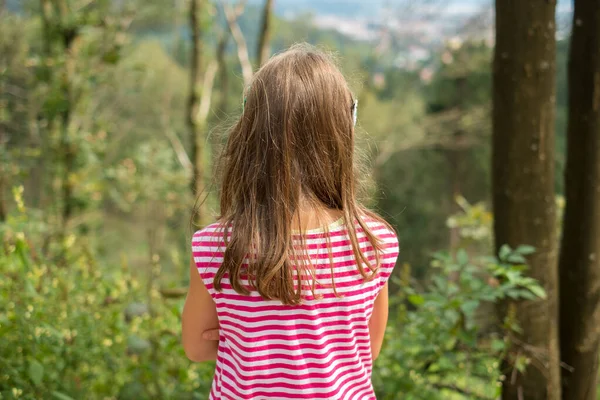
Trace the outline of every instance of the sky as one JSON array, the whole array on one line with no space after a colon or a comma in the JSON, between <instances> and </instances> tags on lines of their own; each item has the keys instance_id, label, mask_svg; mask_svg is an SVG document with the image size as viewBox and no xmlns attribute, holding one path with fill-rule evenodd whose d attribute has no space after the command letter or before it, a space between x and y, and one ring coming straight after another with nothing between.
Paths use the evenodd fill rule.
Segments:
<instances>
[{"instance_id":1,"label":"sky","mask_svg":"<svg viewBox=\"0 0 600 400\"><path fill-rule=\"evenodd\" d=\"M318 14L325 14L358 17L362 16L367 17L372 17L377 15L383 8L386 4L395 5L406 4L411 1L417 4L425 0L371 0L367 1L363 0L276 0L275 4L279 13L283 13L303 11L312 11ZM443 3L447 3L444 7L446 13L461 14L465 14L476 12L486 5L493 6L493 0L434 0ZM572 0L558 0L558 12L570 12L572 9ZM263 0L254 0L253 3L261 3Z\"/></svg>"}]
</instances>

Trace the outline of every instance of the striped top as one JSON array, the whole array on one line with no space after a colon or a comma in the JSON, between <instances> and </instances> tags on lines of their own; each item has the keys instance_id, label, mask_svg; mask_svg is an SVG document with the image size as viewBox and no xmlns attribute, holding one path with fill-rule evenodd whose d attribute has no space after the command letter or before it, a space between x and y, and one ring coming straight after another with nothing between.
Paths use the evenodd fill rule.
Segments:
<instances>
[{"instance_id":1,"label":"striped top","mask_svg":"<svg viewBox=\"0 0 600 400\"><path fill-rule=\"evenodd\" d=\"M378 277L366 283L357 268L350 241L343 223L339 221L329 226L329 234L322 230L309 230L304 233L304 241L317 275L316 292L319 298L315 298L310 290L302 291L302 305L290 306L277 301L266 301L256 292L242 296L232 289L227 274L222 280L222 292L215 292L212 281L223 259L224 247L223 234L219 224L212 224L194 234L192 242L194 260L204 284L215 302L220 326L220 337L215 371L210 398L239 400L248 399L375 399L371 378L372 362L368 324L377 295L391 274L398 255L398 242L395 233L379 222L368 222L369 229L382 241L384 247ZM357 235L362 252L371 260L375 259L374 250L361 228L357 225ZM343 297L336 297L331 286L332 272L329 255L329 247L333 256L333 270L336 292Z\"/></svg>"}]
</instances>

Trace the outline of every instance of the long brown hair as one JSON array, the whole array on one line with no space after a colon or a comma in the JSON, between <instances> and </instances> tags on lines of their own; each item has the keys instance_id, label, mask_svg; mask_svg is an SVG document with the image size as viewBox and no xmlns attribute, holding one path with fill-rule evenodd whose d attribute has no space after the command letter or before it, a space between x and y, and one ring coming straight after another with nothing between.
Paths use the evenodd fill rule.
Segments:
<instances>
[{"instance_id":1,"label":"long brown hair","mask_svg":"<svg viewBox=\"0 0 600 400\"><path fill-rule=\"evenodd\" d=\"M298 257L292 226L294 219L300 220L299 211L302 204L311 204L314 209L328 209L341 211L360 272L366 281L374 278L379 266L379 250L373 263L360 250L357 237L357 223L375 248L380 249L379 243L364 221L365 216L384 222L381 218L360 205L356 198L357 186L354 157L353 97L346 81L330 57L324 53L304 44L295 46L271 59L257 72L245 94L243 115L231 129L221 160L222 177L220 200L221 220L227 245L224 254L224 260L214 279L215 290L220 291L222 278L228 273L233 290L242 294L248 294L250 289L257 290L264 299L279 299L283 304L300 304L304 278L312 276L314 293L315 274L304 274L301 259L306 261L309 257ZM249 286L243 285L246 278Z\"/></svg>"}]
</instances>

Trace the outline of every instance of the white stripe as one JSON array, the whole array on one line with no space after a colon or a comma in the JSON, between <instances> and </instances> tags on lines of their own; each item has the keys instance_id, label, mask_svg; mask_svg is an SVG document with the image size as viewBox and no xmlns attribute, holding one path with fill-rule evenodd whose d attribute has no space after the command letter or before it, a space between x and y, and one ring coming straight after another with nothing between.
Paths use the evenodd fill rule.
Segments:
<instances>
[{"instance_id":1,"label":"white stripe","mask_svg":"<svg viewBox=\"0 0 600 400\"><path fill-rule=\"evenodd\" d=\"M290 365L290 368L281 368L283 372L291 370L300 373L306 373L303 371L309 371L318 372L324 370L320 368L300 369L296 367L300 364L307 364L311 363L320 364L327 364L332 362L335 357L343 357L337 362L346 362L354 360L350 356L357 356L353 358L358 364L362 362L363 358L371 358L370 346L367 344L343 351L338 350L334 352L328 351L326 358L321 358L315 357L323 354L319 353L314 353L306 351L301 351L285 352L291 356L303 356L302 360L293 360L276 357L278 355L273 355L272 351L264 351L248 353L243 353L238 350L237 346L232 346L227 342L230 347L241 353L242 356L250 358L265 356L274 356L264 360L255 360L250 362L246 362L238 358L235 354L229 355L223 355L223 358L232 359L236 362L249 368L256 368L264 366L268 366L277 363ZM276 369L265 369L264 373L271 373Z\"/></svg>"},{"instance_id":2,"label":"white stripe","mask_svg":"<svg viewBox=\"0 0 600 400\"><path fill-rule=\"evenodd\" d=\"M282 327L293 327L300 324L305 325L310 325L319 328L323 325L329 323L335 323L337 324L327 325L328 328L338 325L348 326L350 319L359 319L359 321L353 321L353 323L364 322L365 325L369 322L361 312L354 315L344 316L336 315L312 320L291 318L284 320L269 320L268 315L261 315L261 321L253 322L246 321L244 317L256 317L256 314L253 315L249 313L244 314L242 313L235 313L239 316L236 318L232 318L229 316L220 315L218 320L242 324L246 328L260 328L266 325L276 325ZM281 315L283 313L275 312L270 315ZM295 315L301 314L296 311ZM292 316L295 314L287 314Z\"/></svg>"},{"instance_id":3,"label":"white stripe","mask_svg":"<svg viewBox=\"0 0 600 400\"><path fill-rule=\"evenodd\" d=\"M326 298L322 299L308 300L304 300L302 304L304 306L329 305L335 304L339 307L329 307L324 310L316 310L316 312L329 312L337 310L343 311L345 303L352 301L352 302L362 300L367 301L371 300L370 298L375 296L374 290L373 291L351 296ZM260 307L269 306L276 307L278 306L283 308L281 302L277 300L267 300L253 301L251 302L247 300L235 300L227 298L226 299L220 298L215 299L218 306L221 304L237 306L254 307ZM223 297L236 293L232 290L223 290ZM365 303L366 306L371 303ZM297 310L302 312L305 310Z\"/></svg>"},{"instance_id":4,"label":"white stripe","mask_svg":"<svg viewBox=\"0 0 600 400\"><path fill-rule=\"evenodd\" d=\"M223 236L208 235L205 233L214 233L214 231L206 230L204 231L199 231L193 236L192 243L195 244L201 241L204 242L209 242L220 243L223 245L217 247L224 247ZM395 242L394 237L386 238L380 238L384 235L390 235L395 236L392 232L384 228L382 229L372 230L371 233L381 242L385 243L391 240ZM303 240L293 240L292 243L297 244L302 243L306 245L319 244L323 244L327 243L327 238L323 237L317 237ZM329 237L329 242L333 243L350 240L348 235L341 235L333 235ZM357 240L369 237L363 232L357 232L356 236ZM335 231L330 232L335 234ZM363 244L368 244L368 241Z\"/></svg>"},{"instance_id":5,"label":"white stripe","mask_svg":"<svg viewBox=\"0 0 600 400\"><path fill-rule=\"evenodd\" d=\"M370 308L368 304L359 304L344 306L342 305L337 308L333 307L325 309L313 309L309 310L285 308L267 311L261 311L260 316L267 319L272 315L290 316L293 317L300 314L304 316L318 317L323 313L335 313L343 311L347 311L351 315L347 318L351 318L364 315L363 312L368 312ZM224 309L222 310L234 314L238 314L240 318L249 317L256 317L258 316L257 312L251 312L229 309ZM255 304L245 303L244 301L230 301L232 302L227 301L227 305L239 305L261 307L266 305L261 302ZM334 299L338 302L342 299ZM276 305L281 305L278 301Z\"/></svg>"},{"instance_id":6,"label":"white stripe","mask_svg":"<svg viewBox=\"0 0 600 400\"><path fill-rule=\"evenodd\" d=\"M221 264L224 258L222 253L216 253L212 256L193 256L197 266L200 265L210 263L216 263ZM332 257L334 264L338 263L354 261L356 260L355 256L352 253L351 255L337 256ZM330 257L317 259L311 259L312 266L320 265L324 265L330 268L331 262ZM388 252L380 254L380 260L387 260L395 256L395 252L388 251ZM197 253L204 252L207 250L204 250L199 247L194 247L192 252ZM375 252L369 251L362 253L366 257L373 256ZM334 266L334 272L336 269L335 264ZM245 264L248 261L244 260Z\"/></svg>"},{"instance_id":7,"label":"white stripe","mask_svg":"<svg viewBox=\"0 0 600 400\"><path fill-rule=\"evenodd\" d=\"M338 368L332 377L325 379L321 378L303 379L290 379L278 377L267 379L262 379L259 381L252 381L253 389L249 390L244 390L240 388L226 376L222 375L222 379L237 389L240 393L248 395L254 391L275 392L283 392L291 394L304 394L304 399L306 394L311 393L325 393L338 391L342 380L346 379L347 375L345 368ZM322 383L331 384L317 391L304 388L300 389L292 389L280 387L266 387L262 385L270 383L285 383L293 385L305 385L317 383ZM249 379L253 375L247 375L240 371L240 375L234 370L230 369L229 366L223 366L232 376L239 376L242 382L249 383ZM361 383L365 381L365 376L364 367L360 370L350 375L353 379L348 382L359 382Z\"/></svg>"},{"instance_id":8,"label":"white stripe","mask_svg":"<svg viewBox=\"0 0 600 400\"><path fill-rule=\"evenodd\" d=\"M253 332L246 331L233 326L222 324L221 328L225 333L234 332L239 335L237 340L243 340L238 338L243 338L249 340L254 340L247 345L258 346L279 343L270 339L261 339L268 335L278 335L284 337L284 339L278 339L282 345L297 345L301 346L308 343L308 339L303 339L301 343L297 339L297 335L307 335L320 336L321 340L332 339L335 337L348 339L350 335L346 333L341 336L338 336L332 333L342 329L355 330L356 334L361 333L364 335L368 333L368 326L363 327L340 323L336 326L328 326L327 328L309 329L298 329L287 331L274 328ZM321 343L314 339L310 339L311 343ZM220 320L225 322L225 319Z\"/></svg>"},{"instance_id":9,"label":"white stripe","mask_svg":"<svg viewBox=\"0 0 600 400\"><path fill-rule=\"evenodd\" d=\"M327 355L336 347L351 347L353 352L365 353L365 355L370 352L370 341L367 339L362 339L354 343L343 343L339 342L329 344L328 347L320 350L314 349L302 349L304 348L286 350L285 354L289 356L303 356L303 360L298 362L309 362L309 360L314 360L311 362L319 362L319 356ZM277 355L273 354L273 350L269 350L253 351L251 354L239 347L237 343L232 340L223 341L223 344L230 347L243 356L252 357L272 356L277 358ZM267 363L275 362L280 359L278 358L266 360ZM342 355L345 352L341 350L334 350ZM286 363L297 362L294 360L285 360ZM223 353L220 357L230 357ZM234 338L239 342L239 337Z\"/></svg>"},{"instance_id":10,"label":"white stripe","mask_svg":"<svg viewBox=\"0 0 600 400\"><path fill-rule=\"evenodd\" d=\"M283 373L292 374L296 374L329 373L339 366L335 364L349 363L353 363L357 365L361 365L362 357L368 357L368 353L364 350L360 352L353 351L337 352L328 354L328 357L324 359L306 358L302 360L289 360L277 358L272 358L268 360L247 362L240 359L233 355L228 355L227 358L234 364L239 365L251 370L262 366L266 366L278 363L289 365L287 368L273 368L253 371L258 375L267 374ZM322 367L312 368L298 368L302 365L313 363L322 365ZM255 356L254 352L251 356Z\"/></svg>"},{"instance_id":11,"label":"white stripe","mask_svg":"<svg viewBox=\"0 0 600 400\"><path fill-rule=\"evenodd\" d=\"M225 331L228 333L233 332L237 333L236 340L241 341L245 338L250 339L259 339L246 343L247 346L258 347L273 345L294 345L301 346L306 345L325 346L327 342L335 341L335 339L351 340L347 342L343 341L349 345L357 344L357 340L369 340L368 336L359 338L355 336L346 333L342 334L334 334L328 333L327 336L322 336L316 339L311 339L303 338L301 343L295 339L290 338L282 339L264 339L260 340L259 338L268 335L275 335L288 336L283 331L273 330L266 330L262 332L255 333L251 333L232 326L227 326ZM299 334L309 334L310 330L295 330Z\"/></svg>"}]
</instances>

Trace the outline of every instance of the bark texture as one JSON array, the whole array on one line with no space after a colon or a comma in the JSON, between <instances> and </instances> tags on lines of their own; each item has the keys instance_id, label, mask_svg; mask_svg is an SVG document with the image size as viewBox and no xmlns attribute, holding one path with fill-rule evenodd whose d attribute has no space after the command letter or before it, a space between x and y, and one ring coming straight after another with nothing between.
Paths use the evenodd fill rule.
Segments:
<instances>
[{"instance_id":1,"label":"bark texture","mask_svg":"<svg viewBox=\"0 0 600 400\"><path fill-rule=\"evenodd\" d=\"M198 119L200 104L200 100L199 89L201 85L202 45L200 18L203 4L203 0L190 0L189 21L192 37L192 46L190 58L190 73L189 92L187 108L187 118L186 120L189 130L191 146L191 160L193 164L193 173L191 185L191 189L195 196L199 196L203 194L204 190L204 139L202 134L202 127ZM196 216L200 220L204 217L199 209Z\"/></svg>"},{"instance_id":2,"label":"bark texture","mask_svg":"<svg viewBox=\"0 0 600 400\"><path fill-rule=\"evenodd\" d=\"M270 48L269 41L270 43L271 23L271 18L274 0L265 0L265 4L263 10L262 22L257 52L258 62L258 66L259 68L269 59L270 55Z\"/></svg>"},{"instance_id":3,"label":"bark texture","mask_svg":"<svg viewBox=\"0 0 600 400\"><path fill-rule=\"evenodd\" d=\"M515 304L518 320L523 332L513 339L513 347L502 364L504 376L502 399L560 399L560 369L559 365L557 283L558 273L554 181L555 60L556 53L555 28L555 2L546 0L496 0L496 46L494 58L493 85L493 206L495 217L494 231L497 251L504 243L514 247L522 244L533 245L538 251L529 259L530 275L541 283L547 291L548 299ZM522 374L514 366L515 358L524 355L532 361Z\"/></svg>"},{"instance_id":4,"label":"bark texture","mask_svg":"<svg viewBox=\"0 0 600 400\"><path fill-rule=\"evenodd\" d=\"M566 173L566 204L559 266L561 290L560 309L560 340L561 358L566 366L562 371L563 400L596 400L600 337L600 3L596 0L575 0L575 6L569 65L569 112Z\"/></svg>"}]
</instances>

